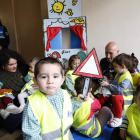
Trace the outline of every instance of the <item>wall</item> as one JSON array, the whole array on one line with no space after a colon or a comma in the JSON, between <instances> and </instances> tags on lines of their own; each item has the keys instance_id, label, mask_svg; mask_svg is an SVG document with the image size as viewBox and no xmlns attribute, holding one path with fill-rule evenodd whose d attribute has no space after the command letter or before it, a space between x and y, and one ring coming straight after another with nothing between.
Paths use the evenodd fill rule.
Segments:
<instances>
[{"instance_id":1,"label":"wall","mask_svg":"<svg viewBox=\"0 0 140 140\"><path fill-rule=\"evenodd\" d=\"M43 30L42 26L43 22L41 16L41 11L40 0L14 0L14 6L16 27L17 39L17 49L20 54L22 54L23 57L28 63L31 58L36 56L41 58L44 57L44 53L43 36Z\"/></svg>"},{"instance_id":2,"label":"wall","mask_svg":"<svg viewBox=\"0 0 140 140\"><path fill-rule=\"evenodd\" d=\"M82 0L82 16L86 16L87 20L87 41L88 53L93 47L96 48L96 49L98 57L99 60L104 57L105 57L105 47L108 42L113 41L117 42L119 46L120 52L121 53L125 52L126 53L130 54L133 52L139 60L140 62L140 54L139 56L140 48L140 10L139 6L140 4L140 0ZM140 65L139 68L140 70Z\"/></svg>"}]
</instances>

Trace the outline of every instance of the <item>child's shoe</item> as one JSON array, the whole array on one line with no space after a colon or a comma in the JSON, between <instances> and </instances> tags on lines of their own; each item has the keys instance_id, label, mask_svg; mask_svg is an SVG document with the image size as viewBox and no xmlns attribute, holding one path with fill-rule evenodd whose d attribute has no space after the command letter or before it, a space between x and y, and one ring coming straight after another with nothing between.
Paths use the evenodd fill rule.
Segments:
<instances>
[{"instance_id":1,"label":"child's shoe","mask_svg":"<svg viewBox=\"0 0 140 140\"><path fill-rule=\"evenodd\" d=\"M3 109L0 110L0 114L4 120L5 119L10 115L10 114L11 113Z\"/></svg>"},{"instance_id":2,"label":"child's shoe","mask_svg":"<svg viewBox=\"0 0 140 140\"><path fill-rule=\"evenodd\" d=\"M109 126L112 127L117 127L121 125L122 123L122 118L123 117L119 118L114 117L111 123L109 123Z\"/></svg>"},{"instance_id":3,"label":"child's shoe","mask_svg":"<svg viewBox=\"0 0 140 140\"><path fill-rule=\"evenodd\" d=\"M17 114L19 109L18 109L17 105L16 107L13 103L11 103L7 105L6 111L7 111L13 114Z\"/></svg>"}]
</instances>

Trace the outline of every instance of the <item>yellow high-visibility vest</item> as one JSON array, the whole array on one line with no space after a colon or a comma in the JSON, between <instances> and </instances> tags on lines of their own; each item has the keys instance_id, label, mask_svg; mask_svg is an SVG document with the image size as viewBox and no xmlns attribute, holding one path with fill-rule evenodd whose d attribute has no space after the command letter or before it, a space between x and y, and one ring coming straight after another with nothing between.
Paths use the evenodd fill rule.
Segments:
<instances>
[{"instance_id":1,"label":"yellow high-visibility vest","mask_svg":"<svg viewBox=\"0 0 140 140\"><path fill-rule=\"evenodd\" d=\"M72 77L73 85L75 85L75 82L76 78L80 77L77 75L72 75L73 71L74 70L69 70L66 74L66 76L69 75Z\"/></svg>"},{"instance_id":2,"label":"yellow high-visibility vest","mask_svg":"<svg viewBox=\"0 0 140 140\"><path fill-rule=\"evenodd\" d=\"M138 82L140 78L140 74L137 72L136 72L133 78L133 85L136 86L138 85Z\"/></svg>"},{"instance_id":3,"label":"yellow high-visibility vest","mask_svg":"<svg viewBox=\"0 0 140 140\"><path fill-rule=\"evenodd\" d=\"M126 112L126 116L127 116L129 122L127 130L130 136L129 138L128 136L127 140L131 140L130 138L131 136L132 140L139 140L140 140L140 114L139 109L137 105L138 104L133 103L128 109Z\"/></svg>"},{"instance_id":4,"label":"yellow high-visibility vest","mask_svg":"<svg viewBox=\"0 0 140 140\"><path fill-rule=\"evenodd\" d=\"M73 84L73 86L75 86L75 82L76 78L80 77L77 75L72 75L73 71L74 70L69 70L66 74L66 76L69 75L71 76ZM73 96L71 95L73 94L69 93L70 96Z\"/></svg>"},{"instance_id":5,"label":"yellow high-visibility vest","mask_svg":"<svg viewBox=\"0 0 140 140\"><path fill-rule=\"evenodd\" d=\"M0 95L0 98L6 96L6 94L3 94L4 95ZM14 95L10 92L8 93L7 94L9 94Z\"/></svg>"},{"instance_id":6,"label":"yellow high-visibility vest","mask_svg":"<svg viewBox=\"0 0 140 140\"><path fill-rule=\"evenodd\" d=\"M129 89L129 87L125 90L124 90L122 94L124 101L123 109L125 109L129 107L132 103L134 88L134 86L133 89ZM126 79L129 79L132 85L133 86L133 82L132 77L129 71L128 70L125 74L121 75L118 81L118 85L119 84ZM114 77L116 78L118 75L118 74Z\"/></svg>"},{"instance_id":7,"label":"yellow high-visibility vest","mask_svg":"<svg viewBox=\"0 0 140 140\"><path fill-rule=\"evenodd\" d=\"M43 93L38 90L35 93L28 97L29 102L31 106L32 110L34 114L38 119L38 123L40 124L42 129L41 130L41 134L40 134L43 140L69 140L69 136L70 138L72 136L70 130L69 130L71 126L73 121L72 110L72 106L69 94L64 90L62 90L64 98L63 109L63 114L62 125L61 123L61 119L60 121L59 117L55 111L53 107L49 102Z\"/></svg>"},{"instance_id":8,"label":"yellow high-visibility vest","mask_svg":"<svg viewBox=\"0 0 140 140\"><path fill-rule=\"evenodd\" d=\"M22 88L20 93L24 92L26 90L31 90L29 91L34 90L32 86L33 83L34 85L33 77L32 77L29 82L26 83L23 88ZM31 74L33 72L29 71L28 74Z\"/></svg>"},{"instance_id":9,"label":"yellow high-visibility vest","mask_svg":"<svg viewBox=\"0 0 140 140\"><path fill-rule=\"evenodd\" d=\"M82 106L77 110L74 112L73 117L74 120L72 125L76 131L77 131L89 137L93 137L91 138L97 137L99 136L101 132L101 128L100 124L98 120L95 116L96 115L91 116L93 117L91 118L88 120L87 120L90 114L91 108L91 103L94 102L93 99L89 98L91 99L87 102L83 102Z\"/></svg>"}]
</instances>

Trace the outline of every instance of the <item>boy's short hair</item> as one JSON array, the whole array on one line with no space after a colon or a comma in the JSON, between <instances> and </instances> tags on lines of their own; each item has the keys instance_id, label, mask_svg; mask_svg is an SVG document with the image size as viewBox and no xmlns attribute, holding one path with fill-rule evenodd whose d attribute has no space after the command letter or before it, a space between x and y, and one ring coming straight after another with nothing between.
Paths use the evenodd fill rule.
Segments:
<instances>
[{"instance_id":1,"label":"boy's short hair","mask_svg":"<svg viewBox=\"0 0 140 140\"><path fill-rule=\"evenodd\" d=\"M62 75L63 78L63 69L62 65L56 58L46 57L47 58L43 58L38 61L35 66L35 70L34 73L36 80L37 78L37 76L39 72L39 67L43 64L56 64L60 66L60 72Z\"/></svg>"},{"instance_id":2,"label":"boy's short hair","mask_svg":"<svg viewBox=\"0 0 140 140\"><path fill-rule=\"evenodd\" d=\"M128 70L131 69L132 69L132 57L130 55L123 53L121 54L120 54L113 59L113 64L114 62L121 66L124 65L125 65Z\"/></svg>"},{"instance_id":3,"label":"boy's short hair","mask_svg":"<svg viewBox=\"0 0 140 140\"><path fill-rule=\"evenodd\" d=\"M71 65L74 60L76 59L80 59L80 63L82 61L79 55L72 55L69 59L68 65L70 70L71 69L72 69Z\"/></svg>"},{"instance_id":4,"label":"boy's short hair","mask_svg":"<svg viewBox=\"0 0 140 140\"><path fill-rule=\"evenodd\" d=\"M30 61L30 63L33 62L37 63L40 59L41 58L36 57L32 57L34 58L30 59L29 63Z\"/></svg>"},{"instance_id":5,"label":"boy's short hair","mask_svg":"<svg viewBox=\"0 0 140 140\"><path fill-rule=\"evenodd\" d=\"M76 77L75 84L75 89L77 93L77 95L80 94L82 94L82 92L84 84L84 77L78 77L77 79ZM91 81L90 83L90 89L91 87Z\"/></svg>"},{"instance_id":6,"label":"boy's short hair","mask_svg":"<svg viewBox=\"0 0 140 140\"><path fill-rule=\"evenodd\" d=\"M136 97L139 93L140 95L140 85L138 85L136 89Z\"/></svg>"}]
</instances>

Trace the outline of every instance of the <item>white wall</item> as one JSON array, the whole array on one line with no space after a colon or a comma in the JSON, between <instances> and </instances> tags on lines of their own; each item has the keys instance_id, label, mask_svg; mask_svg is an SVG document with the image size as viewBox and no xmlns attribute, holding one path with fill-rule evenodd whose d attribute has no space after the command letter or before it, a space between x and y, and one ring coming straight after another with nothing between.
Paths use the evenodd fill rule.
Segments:
<instances>
[{"instance_id":1,"label":"white wall","mask_svg":"<svg viewBox=\"0 0 140 140\"><path fill-rule=\"evenodd\" d=\"M125 53L130 54L133 52L140 62L140 0L81 0L82 2L82 16L86 16L87 24L87 42L88 52L94 47L96 50L98 57L99 60L104 57L105 57L105 47L107 43L113 41L117 42L120 50L120 53ZM139 64L139 68L140 70L140 66Z\"/></svg>"}]
</instances>

